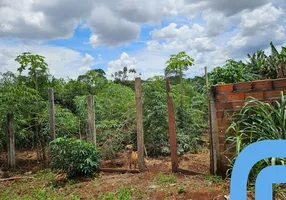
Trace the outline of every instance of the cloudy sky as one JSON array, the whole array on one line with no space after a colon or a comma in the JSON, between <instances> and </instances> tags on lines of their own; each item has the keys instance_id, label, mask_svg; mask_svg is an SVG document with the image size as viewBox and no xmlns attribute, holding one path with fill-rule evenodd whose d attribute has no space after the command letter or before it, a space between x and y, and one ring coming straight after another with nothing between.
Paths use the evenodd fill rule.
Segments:
<instances>
[{"instance_id":1,"label":"cloudy sky","mask_svg":"<svg viewBox=\"0 0 286 200\"><path fill-rule=\"evenodd\" d=\"M74 78L90 69L100 68L106 71L109 76L114 72L124 67L135 68L142 73L143 78L162 74L165 67L165 63L171 54L181 51L185 51L195 59L195 65L187 72L187 76L202 75L204 66L208 66L209 71L216 66L224 64L227 59L231 58L245 60L247 53L252 53L259 49L264 49L269 52L268 46L271 41L278 47L286 44L286 0L280 0L195 0L59 0L0 0L0 73L8 70L15 71L20 66L13 60L22 52L27 51L45 56L51 73L57 77L69 77Z\"/></svg>"}]
</instances>

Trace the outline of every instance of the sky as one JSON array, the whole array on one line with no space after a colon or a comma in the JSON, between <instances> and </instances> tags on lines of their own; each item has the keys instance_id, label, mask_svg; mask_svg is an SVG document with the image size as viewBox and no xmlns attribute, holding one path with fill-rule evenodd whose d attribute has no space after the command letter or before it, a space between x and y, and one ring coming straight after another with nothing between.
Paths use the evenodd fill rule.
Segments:
<instances>
[{"instance_id":1,"label":"sky","mask_svg":"<svg viewBox=\"0 0 286 200\"><path fill-rule=\"evenodd\" d=\"M136 69L144 79L157 75L163 75L166 62L172 54L184 51L195 60L195 64L186 73L187 77L203 75L205 65L210 72L214 67L224 65L227 59L246 60L247 54L251 54L260 48L268 54L270 53L269 45L271 41L278 49L286 44L286 0L206 0L202 1L196 0L62 0L0 0L0 72L11 71L16 73L19 65L14 58L26 51L44 56L49 66L50 73L56 77L68 78L75 78L91 69L102 69L106 72L108 79L116 71L120 70L125 66Z\"/></svg>"}]
</instances>

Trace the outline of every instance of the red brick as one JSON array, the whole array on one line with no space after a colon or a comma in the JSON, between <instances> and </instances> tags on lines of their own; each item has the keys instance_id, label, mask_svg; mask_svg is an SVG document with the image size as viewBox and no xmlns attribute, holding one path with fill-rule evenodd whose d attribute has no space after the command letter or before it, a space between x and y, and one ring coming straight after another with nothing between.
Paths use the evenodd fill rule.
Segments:
<instances>
[{"instance_id":1,"label":"red brick","mask_svg":"<svg viewBox=\"0 0 286 200\"><path fill-rule=\"evenodd\" d=\"M217 85L216 87L216 91L217 93L228 92L232 92L233 90L233 84L225 84L223 85Z\"/></svg>"},{"instance_id":2,"label":"red brick","mask_svg":"<svg viewBox=\"0 0 286 200\"><path fill-rule=\"evenodd\" d=\"M219 128L219 134L217 135L222 136L224 137L225 135L226 128Z\"/></svg>"},{"instance_id":3,"label":"red brick","mask_svg":"<svg viewBox=\"0 0 286 200\"><path fill-rule=\"evenodd\" d=\"M223 118L224 116L224 112L223 111L220 111L216 112L216 117L219 118Z\"/></svg>"},{"instance_id":4,"label":"red brick","mask_svg":"<svg viewBox=\"0 0 286 200\"><path fill-rule=\"evenodd\" d=\"M244 83L238 83L234 84L233 89L234 87L234 91L247 91L252 89L252 82L246 82Z\"/></svg>"},{"instance_id":5,"label":"red brick","mask_svg":"<svg viewBox=\"0 0 286 200\"><path fill-rule=\"evenodd\" d=\"M225 151L225 147L224 144L219 144L219 150L220 152L224 152Z\"/></svg>"},{"instance_id":6,"label":"red brick","mask_svg":"<svg viewBox=\"0 0 286 200\"><path fill-rule=\"evenodd\" d=\"M225 99L225 94L217 94L216 97L216 101L219 102L226 100Z\"/></svg>"},{"instance_id":7,"label":"red brick","mask_svg":"<svg viewBox=\"0 0 286 200\"><path fill-rule=\"evenodd\" d=\"M263 99L263 92L262 91L259 91L255 92L249 92L245 93L245 99L248 97L253 97L257 99Z\"/></svg>"},{"instance_id":8,"label":"red brick","mask_svg":"<svg viewBox=\"0 0 286 200\"><path fill-rule=\"evenodd\" d=\"M231 118L233 115L234 111L229 111L225 112L225 118Z\"/></svg>"},{"instance_id":9,"label":"red brick","mask_svg":"<svg viewBox=\"0 0 286 200\"><path fill-rule=\"evenodd\" d=\"M272 91L265 91L264 94L264 98L267 99L280 99L280 95L282 95L280 93L284 91L282 90L274 90Z\"/></svg>"},{"instance_id":10,"label":"red brick","mask_svg":"<svg viewBox=\"0 0 286 200\"><path fill-rule=\"evenodd\" d=\"M228 101L239 100L244 100L244 93L230 93L228 94L227 95L227 99Z\"/></svg>"},{"instance_id":11,"label":"red brick","mask_svg":"<svg viewBox=\"0 0 286 200\"><path fill-rule=\"evenodd\" d=\"M225 149L224 154L231 154L236 151L236 147L233 145L230 146L230 142L226 142L225 145Z\"/></svg>"},{"instance_id":12,"label":"red brick","mask_svg":"<svg viewBox=\"0 0 286 200\"><path fill-rule=\"evenodd\" d=\"M218 127L226 127L226 128L230 125L230 121L228 120L217 120Z\"/></svg>"},{"instance_id":13,"label":"red brick","mask_svg":"<svg viewBox=\"0 0 286 200\"><path fill-rule=\"evenodd\" d=\"M272 89L272 80L265 80L261 81L258 81L252 82L252 89L255 90L268 90Z\"/></svg>"},{"instance_id":14,"label":"red brick","mask_svg":"<svg viewBox=\"0 0 286 200\"><path fill-rule=\"evenodd\" d=\"M220 160L225 164L229 163L228 162L228 159L225 157L229 157L227 158L231 159L235 152L231 152L227 151L228 152L221 153L222 158L221 156L222 159Z\"/></svg>"},{"instance_id":15,"label":"red brick","mask_svg":"<svg viewBox=\"0 0 286 200\"><path fill-rule=\"evenodd\" d=\"M235 135L235 131L233 129L229 129L227 133L226 132L229 127L229 125L230 125L232 121L230 119L230 122L228 126L224 128L222 128L218 129L222 131L221 134L223 134L227 137L234 136Z\"/></svg>"},{"instance_id":16,"label":"red brick","mask_svg":"<svg viewBox=\"0 0 286 200\"><path fill-rule=\"evenodd\" d=\"M228 103L218 103L216 104L216 108L219 112L219 110L232 109L232 103L230 102L226 102Z\"/></svg>"},{"instance_id":17,"label":"red brick","mask_svg":"<svg viewBox=\"0 0 286 200\"><path fill-rule=\"evenodd\" d=\"M216 115L217 117L217 119L228 119L232 117L233 113L233 111L217 111Z\"/></svg>"},{"instance_id":18,"label":"red brick","mask_svg":"<svg viewBox=\"0 0 286 200\"><path fill-rule=\"evenodd\" d=\"M217 111L216 113L216 117L219 119L228 119L232 117L233 113L233 111Z\"/></svg>"},{"instance_id":19,"label":"red brick","mask_svg":"<svg viewBox=\"0 0 286 200\"><path fill-rule=\"evenodd\" d=\"M237 110L242 108L244 106L245 102L244 101L242 102L235 102L231 103L233 104L233 109Z\"/></svg>"},{"instance_id":20,"label":"red brick","mask_svg":"<svg viewBox=\"0 0 286 200\"><path fill-rule=\"evenodd\" d=\"M283 79L278 79L273 81L273 85L275 89L280 88L286 88L286 79L285 78Z\"/></svg>"},{"instance_id":21,"label":"red brick","mask_svg":"<svg viewBox=\"0 0 286 200\"><path fill-rule=\"evenodd\" d=\"M225 137L223 136L219 136L219 144L224 144L225 142Z\"/></svg>"},{"instance_id":22,"label":"red brick","mask_svg":"<svg viewBox=\"0 0 286 200\"><path fill-rule=\"evenodd\" d=\"M225 170L225 172L228 168L229 161L228 160L225 156L224 154L220 154L220 162L219 167L220 165L220 170ZM229 159L231 158L230 156Z\"/></svg>"}]
</instances>

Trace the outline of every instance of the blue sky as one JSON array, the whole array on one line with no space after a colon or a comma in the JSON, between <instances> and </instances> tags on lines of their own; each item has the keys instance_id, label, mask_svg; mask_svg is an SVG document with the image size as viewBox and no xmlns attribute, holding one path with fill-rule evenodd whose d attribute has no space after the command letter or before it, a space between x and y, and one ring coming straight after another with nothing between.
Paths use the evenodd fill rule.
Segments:
<instances>
[{"instance_id":1,"label":"blue sky","mask_svg":"<svg viewBox=\"0 0 286 200\"><path fill-rule=\"evenodd\" d=\"M14 60L16 56L26 51L43 55L48 63L51 73L58 77L69 77L74 78L90 69L100 68L106 71L108 78L116 71L121 69L125 66L133 68L142 73L144 79L157 75L161 75L165 67L165 63L171 54L186 51L188 55L195 59L195 65L186 72L187 76L203 75L204 66L208 66L209 72L216 66L223 65L227 59L245 60L248 53L252 53L259 49L269 52L269 44L272 40L278 48L285 43L286 33L285 0L242 0L238 2L232 2L225 0L208 0L204 1L192 0L159 0L155 1L141 0L119 0L115 2L111 0L83 0L80 5L76 0L48 1L41 0L29 1L19 0L15 3L8 0L2 0L0 6L0 68L1 72L8 70L16 72L17 64Z\"/></svg>"}]
</instances>

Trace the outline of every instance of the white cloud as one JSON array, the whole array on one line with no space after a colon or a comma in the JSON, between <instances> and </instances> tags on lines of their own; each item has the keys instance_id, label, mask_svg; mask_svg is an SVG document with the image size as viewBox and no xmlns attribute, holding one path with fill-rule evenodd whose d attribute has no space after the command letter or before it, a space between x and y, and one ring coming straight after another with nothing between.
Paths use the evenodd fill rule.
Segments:
<instances>
[{"instance_id":1,"label":"white cloud","mask_svg":"<svg viewBox=\"0 0 286 200\"><path fill-rule=\"evenodd\" d=\"M228 23L229 23L227 18L222 14L224 13L219 12L215 12L208 10L206 10L203 14L202 18L205 20L207 27L207 32L209 36L216 36L226 31Z\"/></svg>"},{"instance_id":2,"label":"white cloud","mask_svg":"<svg viewBox=\"0 0 286 200\"><path fill-rule=\"evenodd\" d=\"M123 52L118 60L113 60L108 63L107 68L106 74L107 78L111 78L111 75L118 71L124 69L122 68L127 67L129 69L136 69L137 59L134 57L130 57L127 53Z\"/></svg>"},{"instance_id":3,"label":"white cloud","mask_svg":"<svg viewBox=\"0 0 286 200\"><path fill-rule=\"evenodd\" d=\"M175 0L160 0L156 1L136 0L120 0L116 1L110 0L84 0L80 2L73 0L60 0L62 1L52 0L48 1L44 0L20 0L16 3L6 0L2 0L0 6L0 37L14 37L22 39L35 40L46 40L72 37L75 29L79 24L81 28L86 28L88 24L94 34L90 39L91 44L95 47L99 45L116 46L136 40L140 32L140 27L138 23L159 23L163 18L177 14L177 5ZM82 20L87 21L87 24L81 25Z\"/></svg>"},{"instance_id":4,"label":"white cloud","mask_svg":"<svg viewBox=\"0 0 286 200\"><path fill-rule=\"evenodd\" d=\"M19 65L15 60L16 57L24 52L29 52L40 55L44 56L50 70L51 74L57 77L62 77L66 78L68 77L73 78L77 78L78 75L83 74L87 71L91 69L90 67L94 64L94 59L91 55L87 54L86 55L82 55L78 52L67 48L61 47L42 45L25 45L21 44L17 45L10 45L0 42L0 58L1 62L0 67L0 71L4 72L8 70L17 73L17 69Z\"/></svg>"},{"instance_id":5,"label":"white cloud","mask_svg":"<svg viewBox=\"0 0 286 200\"><path fill-rule=\"evenodd\" d=\"M93 13L91 18L88 23L92 30L95 35L92 35L90 39L91 44L95 47L101 44L111 46L115 46L126 43L133 40L136 40L140 32L140 26L136 24L121 18L119 18L107 7L102 6L96 8Z\"/></svg>"},{"instance_id":6,"label":"white cloud","mask_svg":"<svg viewBox=\"0 0 286 200\"><path fill-rule=\"evenodd\" d=\"M180 31L181 30L177 29L177 24L173 23L169 24L169 26L165 27L160 30L156 30L156 29L151 32L150 34L152 35L153 39L159 40L161 39L174 38L179 36Z\"/></svg>"},{"instance_id":7,"label":"white cloud","mask_svg":"<svg viewBox=\"0 0 286 200\"><path fill-rule=\"evenodd\" d=\"M39 0L19 0L17 3L5 0L0 9L0 37L13 37L32 40L42 40L64 38L68 38L72 36L74 30L80 22L82 18L88 18L91 12L94 2L93 0L85 0L80 4L75 0L63 0L59 1L53 0L49 1Z\"/></svg>"},{"instance_id":8,"label":"white cloud","mask_svg":"<svg viewBox=\"0 0 286 200\"><path fill-rule=\"evenodd\" d=\"M240 58L259 49L268 48L271 40L276 46L285 43L286 23L285 11L286 5L285 0L242 0L238 1L224 0L159 0L155 1L145 0L83 0L80 4L75 0L64 0L60 1L54 0L18 0L16 4L8 0L0 0L0 38L15 38L24 41L26 45L10 45L0 42L0 71L4 68L16 70L14 58L18 54L27 50L46 56L52 72L59 76L63 76L67 73L74 78L78 73L83 73L93 65L104 62L101 55L93 57L88 54L82 54L67 48L35 44L35 40L40 42L52 39L67 38L72 36L76 27L83 29L90 28L89 43L95 48L101 45L115 47L138 40L142 25L151 24L158 27L150 32L152 39L146 42L146 48L139 51L135 50L128 54L124 53L117 59L110 61L107 68L110 75L127 65L142 72L144 78L162 73L165 67L165 63L171 54L185 51L195 59L196 66L190 69L189 74L200 73L205 65L211 67L223 64L227 58Z\"/></svg>"},{"instance_id":9,"label":"white cloud","mask_svg":"<svg viewBox=\"0 0 286 200\"><path fill-rule=\"evenodd\" d=\"M233 36L227 43L230 48L232 48L233 54L235 57L248 54L253 52L259 49L264 49L268 47L271 41L277 45L281 45L285 42L286 34L286 26L282 24L277 23L281 17L285 16L282 10L274 7L272 4L267 4L263 6L258 8L257 8L252 11L243 13L240 24L238 25L239 29L236 31L236 35Z\"/></svg>"},{"instance_id":10,"label":"white cloud","mask_svg":"<svg viewBox=\"0 0 286 200\"><path fill-rule=\"evenodd\" d=\"M243 36L247 36L259 33L266 31L270 29L275 29L277 26L277 22L282 15L284 14L282 9L281 8L279 9L275 7L270 3L247 13L243 13L241 22L239 26L241 27Z\"/></svg>"},{"instance_id":11,"label":"white cloud","mask_svg":"<svg viewBox=\"0 0 286 200\"><path fill-rule=\"evenodd\" d=\"M221 12L228 16L234 15L242 11L247 9L251 10L263 5L268 1L266 0L241 0L237 1L227 0L207 0L203 1L197 0L184 0L184 3L185 7L181 9L183 13L193 15L194 12L197 13L207 9L211 9L212 11L216 11Z\"/></svg>"},{"instance_id":12,"label":"white cloud","mask_svg":"<svg viewBox=\"0 0 286 200\"><path fill-rule=\"evenodd\" d=\"M207 38L207 33L206 29L198 24L194 24L190 27L186 25L179 28L178 29L176 23L172 23L167 26L161 29L157 29L151 32L153 40L148 42L147 43L147 49L150 50L177 52L180 51L190 51L190 50L198 52L206 52L215 50L215 46L212 40L208 36ZM163 40L163 42L159 42L156 40Z\"/></svg>"}]
</instances>

